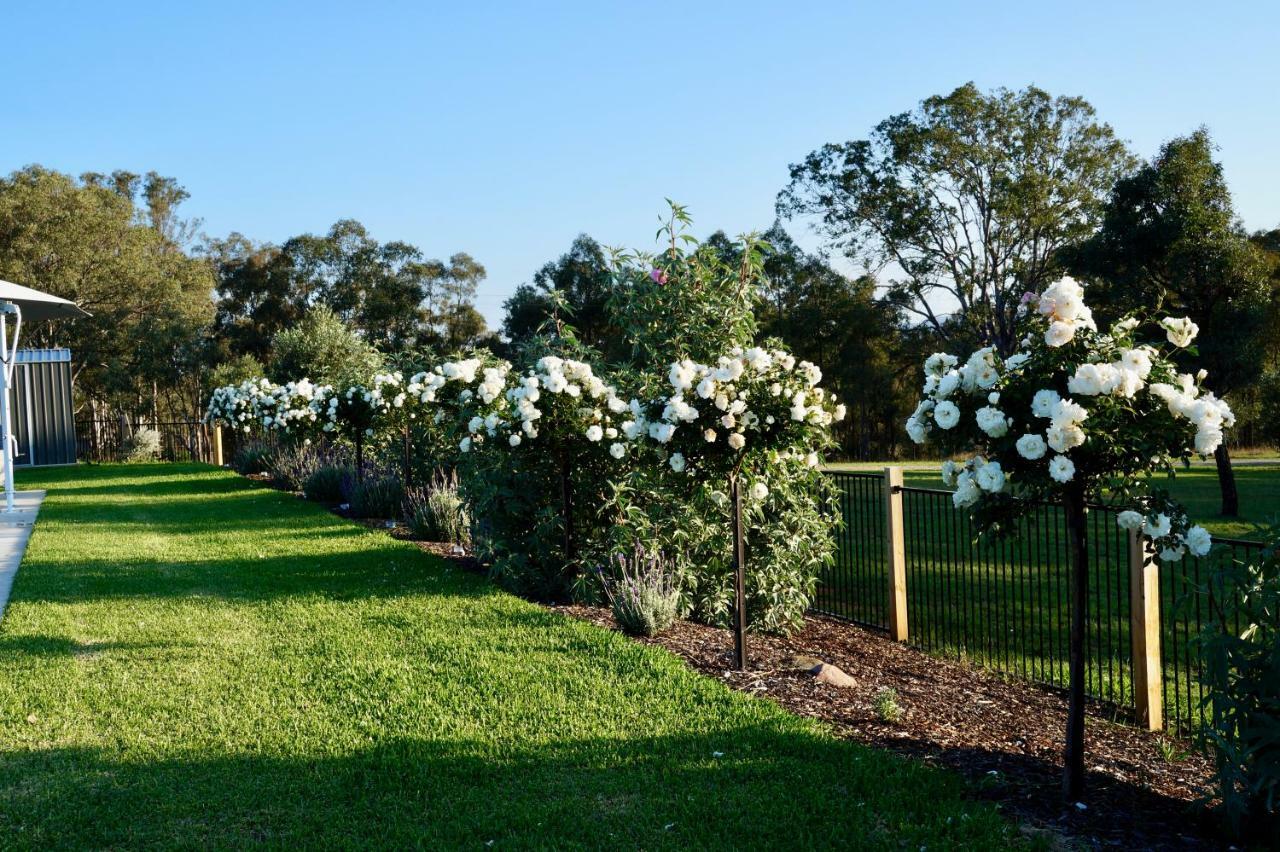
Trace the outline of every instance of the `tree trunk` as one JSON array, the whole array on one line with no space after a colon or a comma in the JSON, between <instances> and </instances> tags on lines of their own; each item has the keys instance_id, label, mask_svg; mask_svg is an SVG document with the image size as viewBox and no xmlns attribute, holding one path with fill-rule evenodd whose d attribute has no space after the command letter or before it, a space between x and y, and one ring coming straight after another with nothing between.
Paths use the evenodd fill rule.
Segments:
<instances>
[{"instance_id":1,"label":"tree trunk","mask_svg":"<svg viewBox=\"0 0 1280 852\"><path fill-rule=\"evenodd\" d=\"M734 552L734 591L735 599L733 621L735 644L735 666L740 671L745 671L747 667L747 646L746 633L747 623L745 585L745 537L743 528L740 477L736 472L730 475L730 492L732 519L732 529Z\"/></svg>"},{"instance_id":2,"label":"tree trunk","mask_svg":"<svg viewBox=\"0 0 1280 852\"><path fill-rule=\"evenodd\" d=\"M561 490L562 504L563 552L566 570L568 569L574 559L573 546L573 526L571 476L571 465L567 454L561 456Z\"/></svg>"},{"instance_id":3,"label":"tree trunk","mask_svg":"<svg viewBox=\"0 0 1280 852\"><path fill-rule=\"evenodd\" d=\"M1084 792L1085 676L1084 635L1086 626L1088 583L1087 514L1085 488L1072 486L1063 497L1068 531L1068 543L1071 559L1070 572L1071 594L1069 643L1069 707L1065 741L1064 760L1063 793L1068 802L1078 801Z\"/></svg>"},{"instance_id":4,"label":"tree trunk","mask_svg":"<svg viewBox=\"0 0 1280 852\"><path fill-rule=\"evenodd\" d=\"M1228 449L1225 440L1216 450L1214 455L1216 464L1221 494L1221 515L1229 517L1235 517L1239 515L1239 497L1233 469L1232 470Z\"/></svg>"}]
</instances>

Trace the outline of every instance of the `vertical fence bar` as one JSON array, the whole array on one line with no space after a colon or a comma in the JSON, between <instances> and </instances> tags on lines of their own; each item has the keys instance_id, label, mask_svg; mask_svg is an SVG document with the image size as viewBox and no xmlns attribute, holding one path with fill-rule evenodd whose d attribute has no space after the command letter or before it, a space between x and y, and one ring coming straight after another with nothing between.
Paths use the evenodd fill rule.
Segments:
<instances>
[{"instance_id":1,"label":"vertical fence bar","mask_svg":"<svg viewBox=\"0 0 1280 852\"><path fill-rule=\"evenodd\" d=\"M884 481L886 512L885 534L888 583L888 621L891 639L901 642L908 641L907 596L903 507L903 471L901 467L891 466L884 469Z\"/></svg>"}]
</instances>

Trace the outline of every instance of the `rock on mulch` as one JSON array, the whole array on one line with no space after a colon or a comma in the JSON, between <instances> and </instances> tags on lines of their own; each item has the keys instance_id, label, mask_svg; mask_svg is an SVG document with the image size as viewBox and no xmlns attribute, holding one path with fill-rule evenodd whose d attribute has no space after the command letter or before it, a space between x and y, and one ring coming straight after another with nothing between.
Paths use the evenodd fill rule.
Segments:
<instances>
[{"instance_id":1,"label":"rock on mulch","mask_svg":"<svg viewBox=\"0 0 1280 852\"><path fill-rule=\"evenodd\" d=\"M1111 721L1101 708L1091 708L1087 722L1088 793L1081 804L1064 805L1060 793L1066 698L1057 691L1011 680L966 664L936 658L867 629L815 616L794 636L750 636L748 672L732 670L732 635L726 630L682 621L657 638L637 640L662 646L684 658L692 668L743 691L770 698L793 712L825 720L839 735L955 770L974 782L975 796L994 801L1030 835L1045 835L1051 842L1137 849L1225 848L1197 801L1211 789L1212 761L1185 743L1172 743L1178 753L1170 760L1160 752L1161 736ZM608 608L560 605L554 609L611 629L615 626ZM876 709L878 694L891 688L901 711L896 721L886 721Z\"/></svg>"}]
</instances>

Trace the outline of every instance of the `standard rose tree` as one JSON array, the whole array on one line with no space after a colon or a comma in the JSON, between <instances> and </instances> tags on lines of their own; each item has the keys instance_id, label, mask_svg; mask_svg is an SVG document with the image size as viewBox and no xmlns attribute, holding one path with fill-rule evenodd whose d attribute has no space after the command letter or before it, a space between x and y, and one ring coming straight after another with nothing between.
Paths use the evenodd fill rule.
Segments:
<instances>
[{"instance_id":1,"label":"standard rose tree","mask_svg":"<svg viewBox=\"0 0 1280 852\"><path fill-rule=\"evenodd\" d=\"M685 359L671 364L667 375L672 394L650 405L650 416L626 424L628 432L644 433L657 444L658 454L676 474L728 479L734 546L734 622L737 666L746 668L745 632L746 628L745 554L742 508L743 481L750 480L749 496L758 503L770 494L761 473L781 457L801 459L811 468L820 464L819 451L830 444L830 426L845 416L845 407L819 386L822 370L779 349L735 347L712 366Z\"/></svg>"},{"instance_id":2,"label":"standard rose tree","mask_svg":"<svg viewBox=\"0 0 1280 852\"><path fill-rule=\"evenodd\" d=\"M1083 787L1083 636L1087 590L1086 510L1089 500L1106 501L1120 509L1118 525L1147 536L1165 562L1208 553L1212 539L1202 527L1191 525L1184 508L1147 486L1153 474L1171 474L1193 455L1209 456L1235 421L1228 405L1200 386L1206 375L1179 372L1172 355L1191 346L1199 329L1189 319L1167 318L1157 323L1130 316L1101 332L1083 300L1083 287L1068 277L1037 294L1026 294L1020 313L1024 334L1016 351L1006 356L989 347L976 351L963 363L953 355L937 352L925 361L923 397L905 427L915 443L934 443L944 455L973 453L964 463L943 462L942 478L954 490L955 507L968 510L982 534L1013 534L1019 518L1039 501L1061 502L1067 515L1073 564L1070 675L1071 707L1067 741L1065 792L1077 798Z\"/></svg>"}]
</instances>

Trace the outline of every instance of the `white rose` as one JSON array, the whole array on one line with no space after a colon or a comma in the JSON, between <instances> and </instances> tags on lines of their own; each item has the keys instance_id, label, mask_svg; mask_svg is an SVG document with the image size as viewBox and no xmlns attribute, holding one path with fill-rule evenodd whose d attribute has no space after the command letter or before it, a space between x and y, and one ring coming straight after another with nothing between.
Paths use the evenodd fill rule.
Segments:
<instances>
[{"instance_id":1,"label":"white rose","mask_svg":"<svg viewBox=\"0 0 1280 852\"><path fill-rule=\"evenodd\" d=\"M516 447L520 445L522 440L520 433L512 433L509 437L508 442L511 447Z\"/></svg>"},{"instance_id":2,"label":"white rose","mask_svg":"<svg viewBox=\"0 0 1280 852\"><path fill-rule=\"evenodd\" d=\"M758 501L766 498L769 494L769 490L765 483L761 481L756 481L751 487L750 493L752 498Z\"/></svg>"},{"instance_id":3,"label":"white rose","mask_svg":"<svg viewBox=\"0 0 1280 852\"><path fill-rule=\"evenodd\" d=\"M943 401L937 405L933 412L935 420L941 429L951 429L959 422L960 416L960 410L955 404L949 401Z\"/></svg>"},{"instance_id":4,"label":"white rose","mask_svg":"<svg viewBox=\"0 0 1280 852\"><path fill-rule=\"evenodd\" d=\"M975 416L977 424L982 431L992 438L998 438L1004 436L1008 431L1008 422L1002 411L996 408L988 406L976 411Z\"/></svg>"},{"instance_id":5,"label":"white rose","mask_svg":"<svg viewBox=\"0 0 1280 852\"><path fill-rule=\"evenodd\" d=\"M1039 434L1025 434L1020 437L1016 443L1016 449L1020 456L1029 460L1036 460L1042 458L1046 452L1046 442Z\"/></svg>"},{"instance_id":6,"label":"white rose","mask_svg":"<svg viewBox=\"0 0 1280 852\"><path fill-rule=\"evenodd\" d=\"M599 425L593 424L586 431L586 436L589 441L596 442L600 441L603 437L603 430Z\"/></svg>"},{"instance_id":7,"label":"white rose","mask_svg":"<svg viewBox=\"0 0 1280 852\"><path fill-rule=\"evenodd\" d=\"M1075 467L1073 462L1065 456L1061 455L1057 455L1049 462L1049 473L1052 479L1058 482L1063 483L1069 482L1074 476L1075 472Z\"/></svg>"},{"instance_id":8,"label":"white rose","mask_svg":"<svg viewBox=\"0 0 1280 852\"><path fill-rule=\"evenodd\" d=\"M1075 325L1070 323L1059 321L1053 321L1045 333L1045 343L1051 347L1059 347L1064 345L1072 340L1075 333Z\"/></svg>"},{"instance_id":9,"label":"white rose","mask_svg":"<svg viewBox=\"0 0 1280 852\"><path fill-rule=\"evenodd\" d=\"M1140 513L1132 510L1127 510L1119 513L1117 517L1117 524L1120 528L1133 531L1141 529L1144 524L1144 518Z\"/></svg>"},{"instance_id":10,"label":"white rose","mask_svg":"<svg viewBox=\"0 0 1280 852\"><path fill-rule=\"evenodd\" d=\"M954 461L948 459L942 462L941 469L941 478L944 485L948 487L954 486L955 482L957 466Z\"/></svg>"},{"instance_id":11,"label":"white rose","mask_svg":"<svg viewBox=\"0 0 1280 852\"><path fill-rule=\"evenodd\" d=\"M1161 326L1165 328L1168 341L1177 347L1182 348L1188 347L1198 334L1199 328L1189 317L1177 318L1170 317L1161 321Z\"/></svg>"},{"instance_id":12,"label":"white rose","mask_svg":"<svg viewBox=\"0 0 1280 852\"><path fill-rule=\"evenodd\" d=\"M1197 557L1203 557L1210 552L1212 545L1212 538L1208 531L1200 525L1190 527L1185 536L1185 544L1192 554Z\"/></svg>"},{"instance_id":13,"label":"white rose","mask_svg":"<svg viewBox=\"0 0 1280 852\"><path fill-rule=\"evenodd\" d=\"M616 459L621 459L624 455L626 451L625 445L621 443L613 443L610 447L609 451L611 456Z\"/></svg>"},{"instance_id":14,"label":"white rose","mask_svg":"<svg viewBox=\"0 0 1280 852\"><path fill-rule=\"evenodd\" d=\"M735 432L728 437L727 442L730 447L735 450L741 450L745 445L745 439L743 435Z\"/></svg>"},{"instance_id":15,"label":"white rose","mask_svg":"<svg viewBox=\"0 0 1280 852\"><path fill-rule=\"evenodd\" d=\"M686 464L684 456L680 453L675 453L670 456L669 465L673 471L679 473L685 470Z\"/></svg>"},{"instance_id":16,"label":"white rose","mask_svg":"<svg viewBox=\"0 0 1280 852\"><path fill-rule=\"evenodd\" d=\"M1061 398L1056 390L1048 389L1037 391L1032 400L1032 411L1033 415L1038 417L1047 418L1052 416L1055 405L1060 402Z\"/></svg>"},{"instance_id":17,"label":"white rose","mask_svg":"<svg viewBox=\"0 0 1280 852\"><path fill-rule=\"evenodd\" d=\"M1165 514L1161 513L1152 518L1144 518L1143 527L1145 534L1154 539L1162 538L1170 534L1172 526L1170 518Z\"/></svg>"},{"instance_id":18,"label":"white rose","mask_svg":"<svg viewBox=\"0 0 1280 852\"><path fill-rule=\"evenodd\" d=\"M997 493L1004 489L1005 481L1005 476L998 462L989 462L977 470L975 479L980 488L991 493Z\"/></svg>"},{"instance_id":19,"label":"white rose","mask_svg":"<svg viewBox=\"0 0 1280 852\"><path fill-rule=\"evenodd\" d=\"M981 495L981 489L975 481L972 474L968 471L963 471L956 479L956 490L953 496L953 503L956 508L965 508L977 502Z\"/></svg>"}]
</instances>

